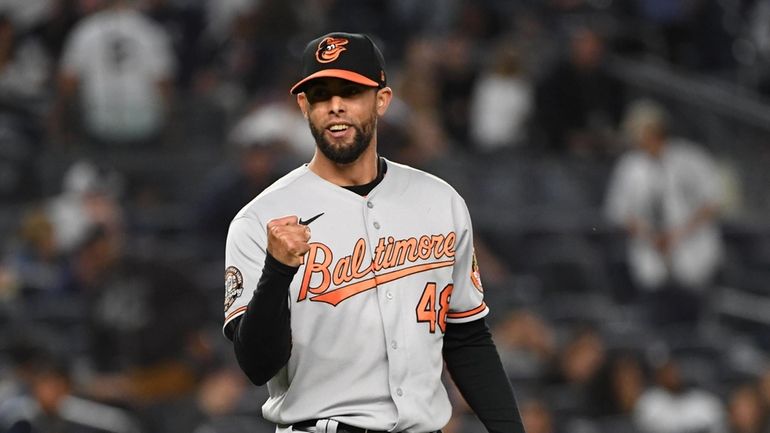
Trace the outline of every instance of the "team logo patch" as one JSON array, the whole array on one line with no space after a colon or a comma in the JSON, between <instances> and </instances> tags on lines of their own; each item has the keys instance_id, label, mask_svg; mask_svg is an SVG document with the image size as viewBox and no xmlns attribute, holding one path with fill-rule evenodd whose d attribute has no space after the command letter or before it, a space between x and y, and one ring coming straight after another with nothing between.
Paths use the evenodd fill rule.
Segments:
<instances>
[{"instance_id":1,"label":"team logo patch","mask_svg":"<svg viewBox=\"0 0 770 433\"><path fill-rule=\"evenodd\" d=\"M225 270L225 286L224 309L226 311L230 308L238 297L240 297L243 292L243 280L242 275L238 268L231 266Z\"/></svg>"},{"instance_id":2,"label":"team logo patch","mask_svg":"<svg viewBox=\"0 0 770 433\"><path fill-rule=\"evenodd\" d=\"M472 282L474 286L478 291L483 292L483 288L480 275L478 263L475 252L474 250L472 258L472 265L470 277Z\"/></svg>"},{"instance_id":3,"label":"team logo patch","mask_svg":"<svg viewBox=\"0 0 770 433\"><path fill-rule=\"evenodd\" d=\"M329 63L335 61L343 51L348 50L343 46L348 44L348 39L344 38L339 38L327 37L319 45L318 49L316 52L316 58L319 63Z\"/></svg>"}]
</instances>

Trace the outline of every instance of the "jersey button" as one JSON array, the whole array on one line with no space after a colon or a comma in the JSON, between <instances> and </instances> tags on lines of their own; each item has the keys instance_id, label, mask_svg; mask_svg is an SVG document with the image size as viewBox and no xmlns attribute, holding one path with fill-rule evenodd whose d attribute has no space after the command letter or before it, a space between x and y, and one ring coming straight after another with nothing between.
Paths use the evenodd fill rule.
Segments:
<instances>
[{"instance_id":1,"label":"jersey button","mask_svg":"<svg viewBox=\"0 0 770 433\"><path fill-rule=\"evenodd\" d=\"M394 299L393 298L393 296L392 292L388 291L386 294L386 298L390 300Z\"/></svg>"},{"instance_id":2,"label":"jersey button","mask_svg":"<svg viewBox=\"0 0 770 433\"><path fill-rule=\"evenodd\" d=\"M401 388L397 388L396 390L396 394L400 397L401 396L403 396L403 390Z\"/></svg>"},{"instance_id":3,"label":"jersey button","mask_svg":"<svg viewBox=\"0 0 770 433\"><path fill-rule=\"evenodd\" d=\"M367 202L367 207L370 209L374 207L374 204L370 201Z\"/></svg>"},{"instance_id":4,"label":"jersey button","mask_svg":"<svg viewBox=\"0 0 770 433\"><path fill-rule=\"evenodd\" d=\"M391 345L392 349L396 350L398 347L398 345L396 341L394 341L396 340L392 341Z\"/></svg>"},{"instance_id":5,"label":"jersey button","mask_svg":"<svg viewBox=\"0 0 770 433\"><path fill-rule=\"evenodd\" d=\"M375 229L380 229L380 224L378 222L374 222L373 225Z\"/></svg>"}]
</instances>

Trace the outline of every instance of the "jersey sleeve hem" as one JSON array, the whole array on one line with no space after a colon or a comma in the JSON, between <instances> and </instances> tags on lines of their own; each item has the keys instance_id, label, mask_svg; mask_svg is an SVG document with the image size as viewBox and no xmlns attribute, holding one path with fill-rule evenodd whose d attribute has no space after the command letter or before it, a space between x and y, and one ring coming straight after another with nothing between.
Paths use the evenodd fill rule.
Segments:
<instances>
[{"instance_id":1,"label":"jersey sleeve hem","mask_svg":"<svg viewBox=\"0 0 770 433\"><path fill-rule=\"evenodd\" d=\"M482 302L479 306L470 310L464 311L450 311L447 315L446 321L449 323L465 323L473 321L485 317L489 313L489 309L485 302Z\"/></svg>"},{"instance_id":2,"label":"jersey sleeve hem","mask_svg":"<svg viewBox=\"0 0 770 433\"><path fill-rule=\"evenodd\" d=\"M235 309L226 315L225 318L224 323L222 327L222 332L225 337L227 337L226 330L228 324L236 318L245 313L248 307L249 306L242 306Z\"/></svg>"}]
</instances>

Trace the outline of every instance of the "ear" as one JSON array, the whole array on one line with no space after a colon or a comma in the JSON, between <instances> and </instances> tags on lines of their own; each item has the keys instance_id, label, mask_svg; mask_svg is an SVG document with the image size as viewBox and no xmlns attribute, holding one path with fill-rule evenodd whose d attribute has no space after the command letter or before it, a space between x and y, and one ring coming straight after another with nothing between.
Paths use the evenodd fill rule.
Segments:
<instances>
[{"instance_id":1,"label":"ear","mask_svg":"<svg viewBox=\"0 0 770 433\"><path fill-rule=\"evenodd\" d=\"M383 116L387 110L392 99L393 94L391 87L385 87L378 90L376 96L376 109L379 116Z\"/></svg>"},{"instance_id":2,"label":"ear","mask_svg":"<svg viewBox=\"0 0 770 433\"><path fill-rule=\"evenodd\" d=\"M304 92L300 92L296 97L297 103L305 119L308 119L308 106L309 104L306 96Z\"/></svg>"}]
</instances>

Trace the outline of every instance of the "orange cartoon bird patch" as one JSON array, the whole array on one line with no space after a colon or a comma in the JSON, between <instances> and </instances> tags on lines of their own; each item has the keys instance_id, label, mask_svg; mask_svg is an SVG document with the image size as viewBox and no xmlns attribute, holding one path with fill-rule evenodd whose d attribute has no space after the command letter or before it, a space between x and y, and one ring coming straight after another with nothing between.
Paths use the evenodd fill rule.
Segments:
<instances>
[{"instance_id":1,"label":"orange cartoon bird patch","mask_svg":"<svg viewBox=\"0 0 770 433\"><path fill-rule=\"evenodd\" d=\"M316 52L316 58L319 63L329 63L335 61L343 51L348 50L343 46L348 44L348 39L344 38L339 38L327 37L319 45L318 49Z\"/></svg>"}]
</instances>

